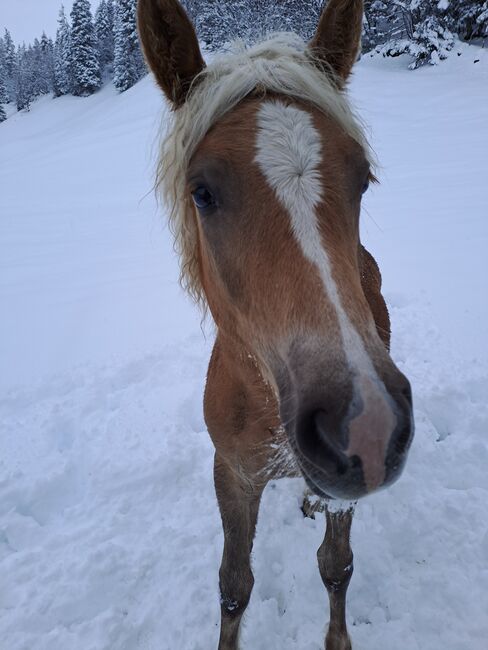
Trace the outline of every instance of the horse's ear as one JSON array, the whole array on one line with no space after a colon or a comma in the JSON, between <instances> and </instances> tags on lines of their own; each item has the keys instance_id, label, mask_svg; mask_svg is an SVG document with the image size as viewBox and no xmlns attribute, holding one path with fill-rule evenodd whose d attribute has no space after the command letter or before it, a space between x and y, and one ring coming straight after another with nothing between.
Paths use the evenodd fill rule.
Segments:
<instances>
[{"instance_id":1,"label":"horse's ear","mask_svg":"<svg viewBox=\"0 0 488 650\"><path fill-rule=\"evenodd\" d=\"M342 83L346 81L357 58L361 41L363 14L363 0L330 0L322 13L316 33L308 46L315 56L332 68Z\"/></svg>"},{"instance_id":2,"label":"horse's ear","mask_svg":"<svg viewBox=\"0 0 488 650\"><path fill-rule=\"evenodd\" d=\"M195 31L189 19L184 10L177 0L138 0L138 27L145 57L160 86L175 108L179 107L184 103L189 90L194 79L206 66L200 51Z\"/></svg>"}]
</instances>

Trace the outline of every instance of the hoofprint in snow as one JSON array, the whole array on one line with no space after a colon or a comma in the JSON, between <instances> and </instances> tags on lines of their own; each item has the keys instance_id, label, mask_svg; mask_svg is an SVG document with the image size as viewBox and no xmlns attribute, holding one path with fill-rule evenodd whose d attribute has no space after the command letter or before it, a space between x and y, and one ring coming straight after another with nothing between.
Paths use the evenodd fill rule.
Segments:
<instances>
[{"instance_id":1,"label":"hoofprint in snow","mask_svg":"<svg viewBox=\"0 0 488 650\"><path fill-rule=\"evenodd\" d=\"M212 482L213 451L201 413L202 390L212 334L176 286L177 268L169 233L161 226L150 190L159 95L149 77L121 97L108 87L89 99L42 99L26 114L14 115L0 127L0 282L2 313L0 324L1 389L0 478L0 639L7 650L207 650L217 646L219 611L217 577L223 538ZM407 73L405 63L363 58L350 89L362 115L372 127L374 145L383 168L381 183L364 201L362 238L380 262L393 323L393 358L413 384L417 433L404 476L392 488L359 502L351 539L357 566L349 592L349 624L354 645L362 650L485 650L488 633L488 412L486 159L488 147L488 55L482 50L466 47L439 68ZM264 495L253 556L256 582L242 634L242 648L320 650L327 617L327 597L316 566L315 551L323 539L324 521L304 519L299 508L303 487L299 480L271 483Z\"/></svg>"}]
</instances>

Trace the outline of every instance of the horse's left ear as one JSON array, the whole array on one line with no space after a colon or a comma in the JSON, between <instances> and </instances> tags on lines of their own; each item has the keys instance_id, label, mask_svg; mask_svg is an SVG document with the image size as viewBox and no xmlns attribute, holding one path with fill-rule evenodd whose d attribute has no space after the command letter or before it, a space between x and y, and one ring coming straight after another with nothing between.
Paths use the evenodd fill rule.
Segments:
<instances>
[{"instance_id":1,"label":"horse's left ear","mask_svg":"<svg viewBox=\"0 0 488 650\"><path fill-rule=\"evenodd\" d=\"M346 81L357 58L359 52L361 40L363 15L363 0L330 0L321 16L316 33L308 46L315 56L332 68L342 83Z\"/></svg>"},{"instance_id":2,"label":"horse's left ear","mask_svg":"<svg viewBox=\"0 0 488 650\"><path fill-rule=\"evenodd\" d=\"M145 57L160 86L175 109L183 104L194 79L205 67L205 63L201 54L194 28L180 3L176 0L138 0L138 28Z\"/></svg>"}]
</instances>

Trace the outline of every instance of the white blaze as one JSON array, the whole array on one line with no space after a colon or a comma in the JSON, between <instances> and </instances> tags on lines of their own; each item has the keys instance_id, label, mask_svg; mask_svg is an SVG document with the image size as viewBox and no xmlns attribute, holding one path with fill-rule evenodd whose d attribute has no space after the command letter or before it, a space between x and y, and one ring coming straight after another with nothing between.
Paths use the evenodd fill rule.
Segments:
<instances>
[{"instance_id":1,"label":"white blaze","mask_svg":"<svg viewBox=\"0 0 488 650\"><path fill-rule=\"evenodd\" d=\"M376 372L360 337L343 308L337 286L333 278L329 257L323 245L317 219L317 208L323 197L323 189L321 179L322 147L320 134L314 125L311 115L305 111L278 101L270 101L262 104L258 114L257 155L255 160L280 201L290 215L292 230L306 258L316 266L322 281L325 292L336 311L346 357L352 369L376 377Z\"/></svg>"},{"instance_id":2,"label":"white blaze","mask_svg":"<svg viewBox=\"0 0 488 650\"><path fill-rule=\"evenodd\" d=\"M383 383L378 376L362 340L345 311L334 279L328 254L323 244L317 217L317 208L324 197L321 179L322 147L320 134L314 125L311 115L307 112L278 101L263 102L258 114L257 150L256 160L271 187L290 216L293 233L305 256L318 270L325 293L336 311L345 355L351 369L356 375L354 386L362 398L363 410L349 422L349 455L359 454L362 459L365 481L369 490L373 490L383 483L385 472L384 460L386 456L388 442L397 422L392 400Z\"/></svg>"}]
</instances>

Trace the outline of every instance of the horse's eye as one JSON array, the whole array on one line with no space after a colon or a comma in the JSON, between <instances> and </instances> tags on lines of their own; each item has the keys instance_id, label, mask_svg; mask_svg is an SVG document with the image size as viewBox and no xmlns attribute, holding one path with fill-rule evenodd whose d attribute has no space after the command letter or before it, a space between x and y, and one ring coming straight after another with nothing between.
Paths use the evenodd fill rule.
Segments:
<instances>
[{"instance_id":1,"label":"horse's eye","mask_svg":"<svg viewBox=\"0 0 488 650\"><path fill-rule=\"evenodd\" d=\"M367 191L369 187L370 182L368 177L368 179L365 182L362 188L362 194L365 194Z\"/></svg>"},{"instance_id":2,"label":"horse's eye","mask_svg":"<svg viewBox=\"0 0 488 650\"><path fill-rule=\"evenodd\" d=\"M207 188L203 186L199 186L192 193L193 200L195 205L199 210L203 210L208 208L214 205L214 198L210 192Z\"/></svg>"}]
</instances>

